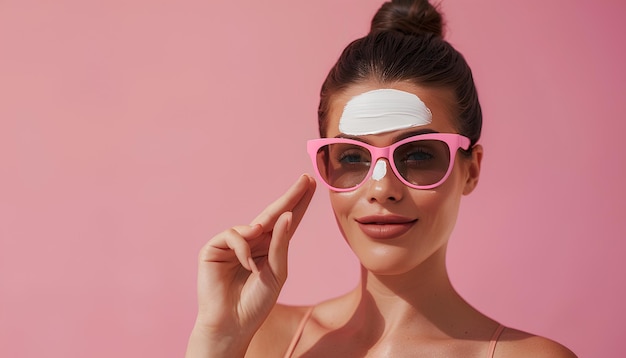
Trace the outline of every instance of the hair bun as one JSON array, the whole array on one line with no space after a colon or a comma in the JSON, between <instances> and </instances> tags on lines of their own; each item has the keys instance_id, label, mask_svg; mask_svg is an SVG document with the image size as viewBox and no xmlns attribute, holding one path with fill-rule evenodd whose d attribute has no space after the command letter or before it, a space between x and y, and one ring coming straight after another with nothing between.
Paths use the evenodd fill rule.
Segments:
<instances>
[{"instance_id":1,"label":"hair bun","mask_svg":"<svg viewBox=\"0 0 626 358\"><path fill-rule=\"evenodd\" d=\"M370 33L381 31L398 31L407 34L412 34L416 35L423 34L433 34L443 38L443 20L441 15L437 9L427 0L393 0L384 3L374 16L371 23Z\"/></svg>"}]
</instances>

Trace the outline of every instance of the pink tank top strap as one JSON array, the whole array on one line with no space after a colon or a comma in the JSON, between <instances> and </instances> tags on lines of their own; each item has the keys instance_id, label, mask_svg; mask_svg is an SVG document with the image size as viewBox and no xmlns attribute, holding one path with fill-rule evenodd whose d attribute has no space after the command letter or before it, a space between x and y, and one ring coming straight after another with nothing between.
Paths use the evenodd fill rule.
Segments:
<instances>
[{"instance_id":1,"label":"pink tank top strap","mask_svg":"<svg viewBox=\"0 0 626 358\"><path fill-rule=\"evenodd\" d=\"M287 358L291 357L300 339L307 322L313 312L314 306L313 306L308 309L300 322L287 350L283 358Z\"/></svg>"},{"instance_id":2,"label":"pink tank top strap","mask_svg":"<svg viewBox=\"0 0 626 358\"><path fill-rule=\"evenodd\" d=\"M489 347L488 349L488 353L487 357L489 358L493 358L495 351L496 345L500 336L503 331L505 327L501 324L500 324L494 333L490 341Z\"/></svg>"},{"instance_id":3,"label":"pink tank top strap","mask_svg":"<svg viewBox=\"0 0 626 358\"><path fill-rule=\"evenodd\" d=\"M300 339L306 325L313 311L314 307L315 306L311 306L306 312L300 322L294 335L286 352L285 353L284 358L290 358L295 350L296 346ZM501 334L505 328L501 323L497 328L492 337L489 344L487 358L493 358L495 351L496 345Z\"/></svg>"}]
</instances>

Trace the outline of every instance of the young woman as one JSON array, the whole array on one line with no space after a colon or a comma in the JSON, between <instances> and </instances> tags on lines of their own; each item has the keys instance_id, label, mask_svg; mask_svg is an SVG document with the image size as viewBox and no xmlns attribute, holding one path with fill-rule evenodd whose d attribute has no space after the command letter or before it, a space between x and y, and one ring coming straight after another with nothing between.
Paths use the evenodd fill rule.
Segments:
<instances>
[{"instance_id":1,"label":"young woman","mask_svg":"<svg viewBox=\"0 0 626 358\"><path fill-rule=\"evenodd\" d=\"M480 313L463 300L450 284L445 264L447 243L454 226L462 196L471 193L478 183L483 148L477 143L481 133L482 115L470 69L464 59L442 36L442 19L437 10L425 0L406 0L384 3L373 19L370 33L347 46L322 86L319 113L320 139L309 141L308 150L320 181L330 189L330 199L338 225L345 239L361 263L361 279L357 288L345 295L310 307L295 307L275 304L286 278L288 244L315 190L315 179L305 174L280 198L269 206L250 224L231 228L213 237L202 249L199 258L198 290L199 310L187 351L187 357L479 357L574 357L573 353L553 341L506 327Z\"/></svg>"}]
</instances>

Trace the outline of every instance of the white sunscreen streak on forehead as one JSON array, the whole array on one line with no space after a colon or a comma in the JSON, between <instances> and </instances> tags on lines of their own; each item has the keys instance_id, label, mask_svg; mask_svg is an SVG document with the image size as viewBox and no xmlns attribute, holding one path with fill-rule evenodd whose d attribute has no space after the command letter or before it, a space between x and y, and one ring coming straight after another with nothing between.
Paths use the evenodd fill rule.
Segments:
<instances>
[{"instance_id":1,"label":"white sunscreen streak on forehead","mask_svg":"<svg viewBox=\"0 0 626 358\"><path fill-rule=\"evenodd\" d=\"M339 122L339 129L341 133L352 135L363 135L376 134L430 124L432 120L432 114L430 110L418 96L408 92L392 89L377 89L357 95L348 101Z\"/></svg>"},{"instance_id":2,"label":"white sunscreen streak on forehead","mask_svg":"<svg viewBox=\"0 0 626 358\"><path fill-rule=\"evenodd\" d=\"M386 162L382 159L378 159L378 160L374 168L374 170L372 174L372 179L378 181L382 180L386 174L387 172L387 167Z\"/></svg>"}]
</instances>

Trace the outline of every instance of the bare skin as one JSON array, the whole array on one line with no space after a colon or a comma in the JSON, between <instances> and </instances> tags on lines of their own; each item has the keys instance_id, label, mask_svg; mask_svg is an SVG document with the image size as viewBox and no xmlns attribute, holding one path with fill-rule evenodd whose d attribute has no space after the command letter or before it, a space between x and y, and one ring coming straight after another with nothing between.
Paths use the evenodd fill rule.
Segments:
<instances>
[{"instance_id":1,"label":"bare skin","mask_svg":"<svg viewBox=\"0 0 626 358\"><path fill-rule=\"evenodd\" d=\"M199 256L198 281L198 316L188 344L187 357L231 357L244 356L250 341L275 304L281 289L287 277L287 253L289 241L303 216L315 190L315 181L309 176L303 174L287 192L264 210L248 225L243 225L231 228L213 237L201 250Z\"/></svg>"},{"instance_id":2,"label":"bare skin","mask_svg":"<svg viewBox=\"0 0 626 358\"><path fill-rule=\"evenodd\" d=\"M469 157L457 156L452 174L442 185L430 190L410 189L391 173L378 181L371 180L352 192L329 194L337 222L345 239L361 262L361 280L355 289L345 295L316 305L293 354L299 357L486 357L490 340L499 324L470 306L452 287L446 270L445 259L448 240L455 223L462 195L471 194L478 182L483 149L477 144ZM275 304L286 275L287 245L312 196L315 185L312 178L305 176L249 225L234 228L214 237L201 252L198 288L200 304L198 319L189 343L188 357L283 357L307 308ZM433 122L422 128L439 132L455 133L452 95L444 90L423 88L407 83L366 83L351 86L334 98L328 120L328 137L339 135L338 122L346 102L355 95L377 88L393 88L417 94L433 112ZM573 353L556 342L506 327L498 341L494 357L576 357ZM359 228L358 217L374 214L392 214L415 219L415 223L408 232L398 237L382 241L371 238ZM361 137L374 146L389 146L409 130L402 130Z\"/></svg>"}]
</instances>

